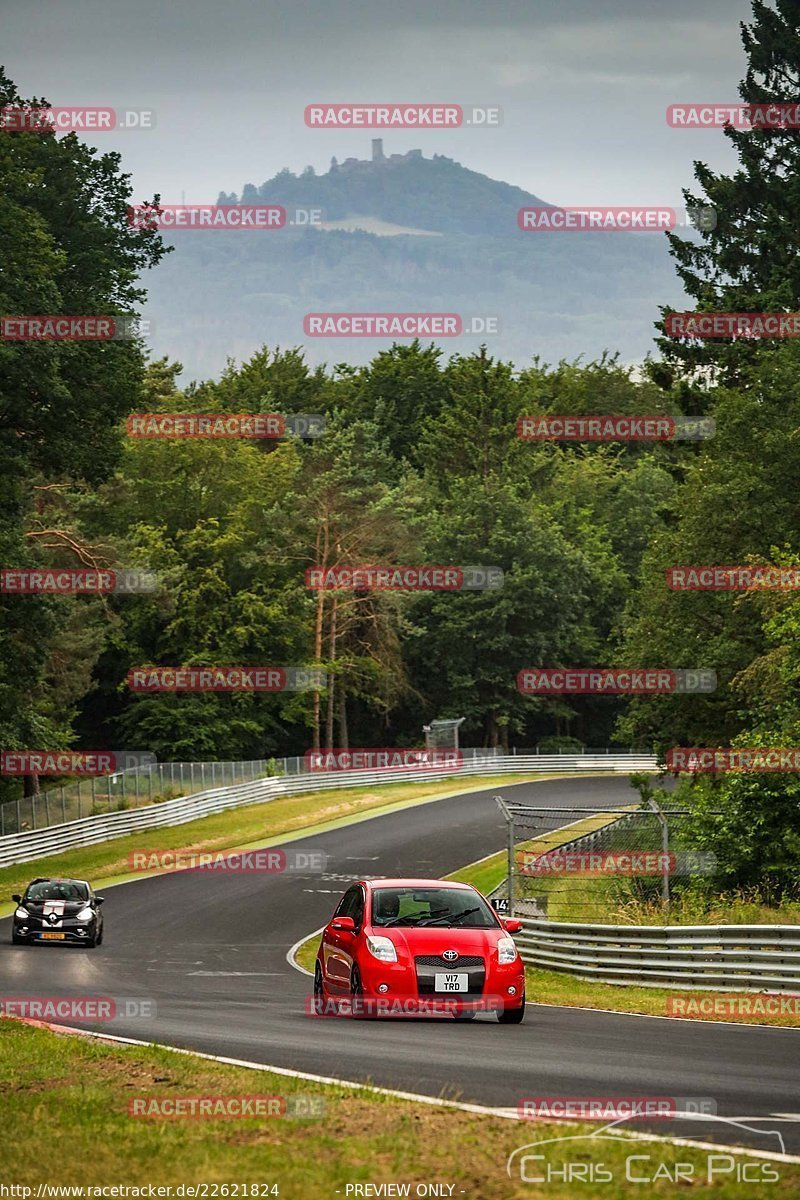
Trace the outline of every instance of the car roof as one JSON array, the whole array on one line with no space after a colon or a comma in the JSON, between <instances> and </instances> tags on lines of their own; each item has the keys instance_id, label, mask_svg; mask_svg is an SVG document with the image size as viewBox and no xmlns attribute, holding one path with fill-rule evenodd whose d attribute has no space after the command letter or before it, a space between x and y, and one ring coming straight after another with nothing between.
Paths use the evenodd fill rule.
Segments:
<instances>
[{"instance_id":1,"label":"car roof","mask_svg":"<svg viewBox=\"0 0 800 1200\"><path fill-rule=\"evenodd\" d=\"M455 881L435 878L374 878L376 879L358 881L373 890L384 887L428 887L433 886L444 887L461 890L475 890L471 885Z\"/></svg>"},{"instance_id":2,"label":"car roof","mask_svg":"<svg viewBox=\"0 0 800 1200\"><path fill-rule=\"evenodd\" d=\"M35 884L44 883L78 883L89 886L87 881L69 877L38 877L30 881L27 886L29 887Z\"/></svg>"}]
</instances>

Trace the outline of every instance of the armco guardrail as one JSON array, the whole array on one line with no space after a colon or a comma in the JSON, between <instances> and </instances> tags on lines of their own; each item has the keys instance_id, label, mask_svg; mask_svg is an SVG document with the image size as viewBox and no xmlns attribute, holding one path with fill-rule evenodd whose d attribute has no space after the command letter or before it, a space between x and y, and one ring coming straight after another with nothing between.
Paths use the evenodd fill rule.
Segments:
<instances>
[{"instance_id":1,"label":"armco guardrail","mask_svg":"<svg viewBox=\"0 0 800 1200\"><path fill-rule=\"evenodd\" d=\"M459 770L412 769L315 773L265 778L244 784L219 788L138 808L92 816L38 830L16 833L0 838L0 867L53 855L74 847L96 844L125 834L180 824L231 808L268 801L280 796L338 788L424 780L453 779L455 789L459 779L469 776L515 774L598 772L621 773L656 769L656 758L650 754L609 754L488 756L465 762Z\"/></svg>"},{"instance_id":2,"label":"armco guardrail","mask_svg":"<svg viewBox=\"0 0 800 1200\"><path fill-rule=\"evenodd\" d=\"M743 990L800 991L800 926L782 925L646 926L626 926L556 922L520 917L524 928L515 937L522 958L528 965L566 972L584 978L624 984L717 990Z\"/></svg>"}]
</instances>

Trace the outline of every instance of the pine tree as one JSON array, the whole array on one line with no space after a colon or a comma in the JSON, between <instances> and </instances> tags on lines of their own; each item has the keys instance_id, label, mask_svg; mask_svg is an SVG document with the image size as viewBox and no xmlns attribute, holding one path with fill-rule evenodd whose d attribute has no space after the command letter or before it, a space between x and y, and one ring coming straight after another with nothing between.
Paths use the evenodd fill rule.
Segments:
<instances>
[{"instance_id":1,"label":"pine tree","mask_svg":"<svg viewBox=\"0 0 800 1200\"><path fill-rule=\"evenodd\" d=\"M799 127L736 129L729 125L723 130L738 154L739 167L732 175L718 174L699 161L693 172L702 192L683 191L687 206L711 206L716 212L716 226L688 239L669 232L670 248L680 276L698 311L735 312L792 312L800 310L800 131ZM740 27L749 65L738 92L745 104L781 103L796 104L800 95L800 0L776 0L774 9L761 0L753 0L753 22ZM767 341L746 340L678 341L665 337L658 340L667 362L653 371L661 383L702 366L716 367L720 382L735 383L749 362L771 344Z\"/></svg>"}]
</instances>

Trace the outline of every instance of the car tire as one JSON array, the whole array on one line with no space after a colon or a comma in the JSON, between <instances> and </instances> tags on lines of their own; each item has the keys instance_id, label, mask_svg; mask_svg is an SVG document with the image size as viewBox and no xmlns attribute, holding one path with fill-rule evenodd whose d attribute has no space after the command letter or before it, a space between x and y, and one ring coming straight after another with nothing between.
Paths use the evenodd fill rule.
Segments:
<instances>
[{"instance_id":1,"label":"car tire","mask_svg":"<svg viewBox=\"0 0 800 1200\"><path fill-rule=\"evenodd\" d=\"M507 1008L498 1011L497 1015L499 1024L520 1024L523 1020L525 1012L525 1001L523 997L523 1003L518 1008Z\"/></svg>"},{"instance_id":2,"label":"car tire","mask_svg":"<svg viewBox=\"0 0 800 1200\"><path fill-rule=\"evenodd\" d=\"M11 941L13 945L19 946L28 944L28 938L18 936L12 933Z\"/></svg>"},{"instance_id":3,"label":"car tire","mask_svg":"<svg viewBox=\"0 0 800 1200\"><path fill-rule=\"evenodd\" d=\"M475 1010L467 1010L460 1012L454 1012L453 1016L456 1021L464 1022L473 1020L477 1014Z\"/></svg>"},{"instance_id":4,"label":"car tire","mask_svg":"<svg viewBox=\"0 0 800 1200\"><path fill-rule=\"evenodd\" d=\"M84 943L87 948L95 948L99 943L97 935L95 934L89 939Z\"/></svg>"},{"instance_id":5,"label":"car tire","mask_svg":"<svg viewBox=\"0 0 800 1200\"><path fill-rule=\"evenodd\" d=\"M98 935L96 939L96 945L101 945L103 940L103 927L101 927Z\"/></svg>"},{"instance_id":6,"label":"car tire","mask_svg":"<svg viewBox=\"0 0 800 1200\"><path fill-rule=\"evenodd\" d=\"M316 1015L323 1015L325 1004L324 983L323 983L321 967L318 961L315 964L313 989L314 1003L314 1011Z\"/></svg>"},{"instance_id":7,"label":"car tire","mask_svg":"<svg viewBox=\"0 0 800 1200\"><path fill-rule=\"evenodd\" d=\"M351 995L354 1009L356 1006L356 1000L359 999L363 1002L364 994L363 985L358 967L354 964L351 974ZM356 1019L366 1017L370 1015L364 1009L362 1003L362 1012L352 1014Z\"/></svg>"}]
</instances>

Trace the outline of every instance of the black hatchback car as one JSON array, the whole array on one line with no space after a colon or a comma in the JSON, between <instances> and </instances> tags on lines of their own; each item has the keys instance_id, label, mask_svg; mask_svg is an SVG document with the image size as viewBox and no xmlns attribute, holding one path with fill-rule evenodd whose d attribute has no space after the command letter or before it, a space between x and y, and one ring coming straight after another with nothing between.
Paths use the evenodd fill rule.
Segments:
<instances>
[{"instance_id":1,"label":"black hatchback car","mask_svg":"<svg viewBox=\"0 0 800 1200\"><path fill-rule=\"evenodd\" d=\"M11 897L18 905L12 919L12 944L47 942L78 944L93 947L101 943L103 936L103 917L100 907L104 900L103 896L96 895L86 881L72 879L39 877L30 882L23 895L15 894Z\"/></svg>"}]
</instances>

